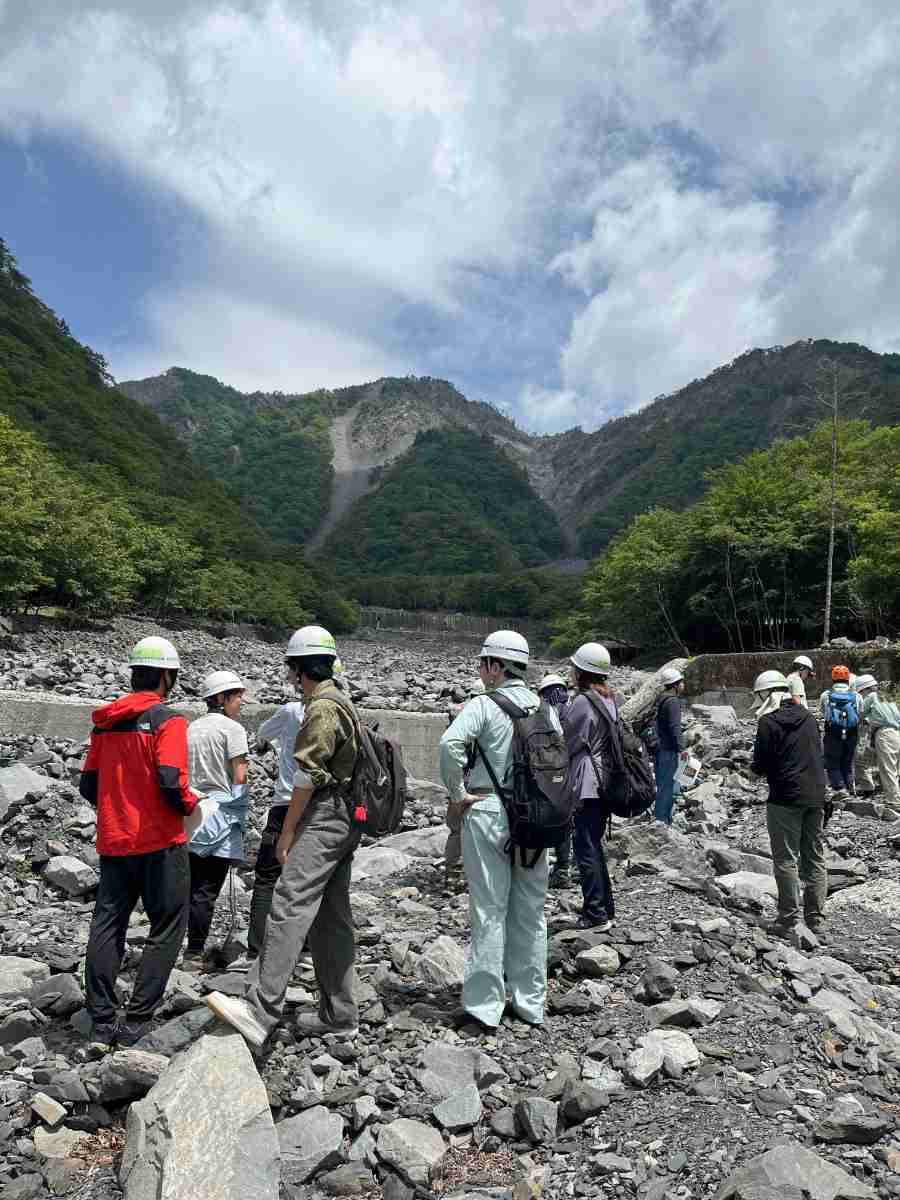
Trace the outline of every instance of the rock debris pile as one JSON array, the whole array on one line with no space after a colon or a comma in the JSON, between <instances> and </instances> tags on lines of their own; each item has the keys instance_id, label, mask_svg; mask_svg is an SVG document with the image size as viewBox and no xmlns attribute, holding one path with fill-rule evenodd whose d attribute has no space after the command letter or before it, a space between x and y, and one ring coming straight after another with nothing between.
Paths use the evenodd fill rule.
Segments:
<instances>
[{"instance_id":1,"label":"rock debris pile","mask_svg":"<svg viewBox=\"0 0 900 1200\"><path fill-rule=\"evenodd\" d=\"M6 1200L66 1196L84 1200L238 1200L317 1200L325 1196L496 1198L636 1197L640 1200L833 1200L900 1196L900 862L900 817L877 805L848 807L829 826L828 934L793 945L764 932L775 894L760 786L748 773L753 727L727 710L695 707L686 728L705 765L699 783L679 801L673 828L644 823L617 826L609 846L618 917L608 934L574 928L581 895L572 887L548 898L550 991L546 1023L537 1030L508 1017L492 1037L457 1016L468 931L466 895L444 884L444 793L436 784L414 782L404 832L359 850L353 870L361 1032L354 1040L303 1038L292 1017L314 1000L315 980L302 958L289 994L288 1018L256 1060L239 1036L217 1024L201 999L208 990L241 994L246 978L229 967L243 947L252 870L249 862L222 895L213 930L218 951L205 974L175 968L154 1031L134 1048L107 1053L88 1040L81 971L97 872L93 815L74 787L83 747L66 741L0 734L0 1121L0 1194ZM346 653L351 680L401 704L438 702L473 679L468 652L451 653L437 666L418 651L360 643ZM100 700L120 688L119 645L54 648L42 634L0 654L3 687L91 686ZM275 767L271 753L250 764L255 826L263 822ZM122 987L127 994L148 929L139 910L128 932ZM207 635L179 635L195 680L215 659ZM280 649L254 645L260 686L279 693ZM375 660L404 675L406 694L388 685ZM642 678L626 672L622 690L635 692Z\"/></svg>"}]
</instances>

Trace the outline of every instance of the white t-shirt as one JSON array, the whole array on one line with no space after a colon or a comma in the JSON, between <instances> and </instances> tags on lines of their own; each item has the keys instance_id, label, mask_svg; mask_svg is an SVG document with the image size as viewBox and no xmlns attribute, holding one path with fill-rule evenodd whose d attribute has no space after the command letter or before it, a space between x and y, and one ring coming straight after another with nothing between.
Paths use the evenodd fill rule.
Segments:
<instances>
[{"instance_id":1,"label":"white t-shirt","mask_svg":"<svg viewBox=\"0 0 900 1200\"><path fill-rule=\"evenodd\" d=\"M230 768L230 759L248 755L248 740L246 731L238 722L220 713L210 713L190 723L188 730L188 768L191 787L198 793L207 794L214 791L223 791L230 794L233 781Z\"/></svg>"},{"instance_id":2,"label":"white t-shirt","mask_svg":"<svg viewBox=\"0 0 900 1200\"><path fill-rule=\"evenodd\" d=\"M305 716L305 705L302 701L286 702L273 715L260 725L256 735L263 740L279 743L279 774L271 807L289 804L292 796L294 775L297 765L293 757L297 734Z\"/></svg>"},{"instance_id":3,"label":"white t-shirt","mask_svg":"<svg viewBox=\"0 0 900 1200\"><path fill-rule=\"evenodd\" d=\"M809 708L805 690L805 685L798 671L793 671L786 677L789 685L792 697L799 700L803 707Z\"/></svg>"}]
</instances>

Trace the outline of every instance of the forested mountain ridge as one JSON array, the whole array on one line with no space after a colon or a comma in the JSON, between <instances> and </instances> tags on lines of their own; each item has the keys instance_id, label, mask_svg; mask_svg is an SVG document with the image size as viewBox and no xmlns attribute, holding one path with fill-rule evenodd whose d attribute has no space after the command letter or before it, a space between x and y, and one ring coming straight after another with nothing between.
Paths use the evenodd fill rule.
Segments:
<instances>
[{"instance_id":1,"label":"forested mountain ridge","mask_svg":"<svg viewBox=\"0 0 900 1200\"><path fill-rule=\"evenodd\" d=\"M826 412L812 397L817 368L825 357L836 361L842 372L842 415L885 426L900 422L900 354L881 355L855 344L807 340L783 347L751 350L704 378L587 434L578 427L556 436L531 436L490 404L469 401L448 382L429 378L387 378L353 387L295 395L276 393L243 395L209 377L175 368L153 379L123 383L121 389L155 408L208 468L224 461L231 465L233 482L258 520L279 538L320 548L352 507L378 490L388 477L381 472L410 451L419 433L454 428L489 437L526 472L533 491L557 514L567 549L591 557L635 516L660 504L678 510L696 501L706 489L705 473L772 444L776 438L809 432Z\"/></svg>"},{"instance_id":2,"label":"forested mountain ridge","mask_svg":"<svg viewBox=\"0 0 900 1200\"><path fill-rule=\"evenodd\" d=\"M209 473L193 459L187 446L149 408L114 388L102 357L73 339L66 325L36 295L4 242L0 239L0 608L14 611L47 604L103 612L138 605L163 613L177 610L220 618L289 623L315 614L339 627L354 624L355 607L340 597L323 566L311 567L294 547L280 546L241 506L237 494L222 482L222 472Z\"/></svg>"}]
</instances>

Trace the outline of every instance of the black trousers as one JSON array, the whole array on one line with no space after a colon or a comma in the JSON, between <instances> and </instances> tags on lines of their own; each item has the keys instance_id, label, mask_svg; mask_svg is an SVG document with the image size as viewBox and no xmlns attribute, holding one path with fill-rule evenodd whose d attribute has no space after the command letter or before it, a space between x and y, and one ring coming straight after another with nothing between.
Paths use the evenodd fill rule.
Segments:
<instances>
[{"instance_id":1,"label":"black trousers","mask_svg":"<svg viewBox=\"0 0 900 1200\"><path fill-rule=\"evenodd\" d=\"M210 929L217 900L231 865L231 858L203 857L190 852L190 893L187 948L190 953L199 954L203 951Z\"/></svg>"},{"instance_id":2,"label":"black trousers","mask_svg":"<svg viewBox=\"0 0 900 1200\"><path fill-rule=\"evenodd\" d=\"M288 805L279 805L270 809L256 861L248 934L248 951L251 957L259 957L265 937L266 924L271 909L274 890L283 870L275 855L276 844L281 833L288 809Z\"/></svg>"},{"instance_id":3,"label":"black trousers","mask_svg":"<svg viewBox=\"0 0 900 1200\"><path fill-rule=\"evenodd\" d=\"M124 955L129 918L140 899L150 922L150 932L140 961L126 1020L136 1023L150 1020L162 997L183 940L188 918L189 870L187 844L180 844L145 854L125 856L101 856L99 885L91 924L86 956L86 1007L95 1023L112 1022L116 1017L118 1002L115 986Z\"/></svg>"},{"instance_id":4,"label":"black trousers","mask_svg":"<svg viewBox=\"0 0 900 1200\"><path fill-rule=\"evenodd\" d=\"M844 737L841 730L825 729L823 736L823 749L824 763L830 786L835 790L846 789L852 792L854 762L858 739L858 729L847 730Z\"/></svg>"},{"instance_id":5,"label":"black trousers","mask_svg":"<svg viewBox=\"0 0 900 1200\"><path fill-rule=\"evenodd\" d=\"M606 819L596 801L586 800L584 807L575 815L574 844L574 853L578 865L583 896L583 914L591 919L615 918L615 908L610 879L602 842L602 836Z\"/></svg>"}]
</instances>

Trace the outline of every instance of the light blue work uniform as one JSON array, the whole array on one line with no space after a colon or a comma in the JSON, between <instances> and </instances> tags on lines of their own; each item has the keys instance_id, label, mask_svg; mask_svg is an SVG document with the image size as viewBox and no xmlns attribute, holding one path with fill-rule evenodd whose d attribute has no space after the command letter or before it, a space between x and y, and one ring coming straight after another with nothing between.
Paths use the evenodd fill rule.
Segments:
<instances>
[{"instance_id":1,"label":"light blue work uniform","mask_svg":"<svg viewBox=\"0 0 900 1200\"><path fill-rule=\"evenodd\" d=\"M547 854L543 852L533 868L522 867L518 857L514 864L508 847L509 829L506 813L480 755L468 775L468 792L480 797L465 813L462 829L463 861L468 888L471 936L463 983L463 1008L487 1026L498 1027L504 1011L508 987L513 1008L522 1019L535 1025L543 1022L547 974L547 933L544 909L548 876ZM511 775L513 723L488 696L478 696L469 701L442 736L440 747L441 777L452 799L462 801L467 791L462 776L471 749L477 739L502 787ZM520 681L506 680L498 690L525 711L536 711L540 698ZM550 718L560 728L555 711Z\"/></svg>"},{"instance_id":2,"label":"light blue work uniform","mask_svg":"<svg viewBox=\"0 0 900 1200\"><path fill-rule=\"evenodd\" d=\"M260 725L257 731L258 741L279 743L279 759L278 776L271 808L290 804L297 765L293 757L297 734L305 717L305 704L301 701L291 701L284 704L269 718Z\"/></svg>"}]
</instances>

